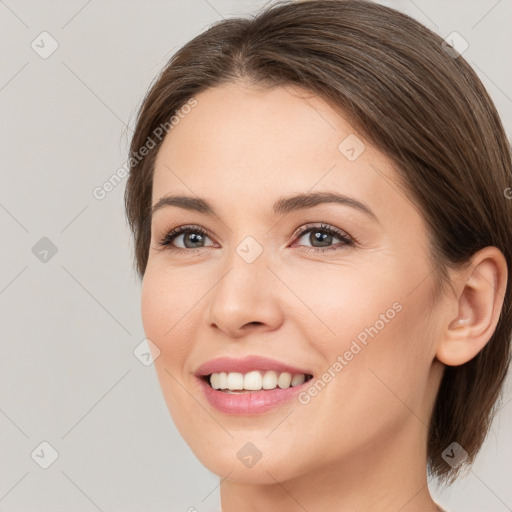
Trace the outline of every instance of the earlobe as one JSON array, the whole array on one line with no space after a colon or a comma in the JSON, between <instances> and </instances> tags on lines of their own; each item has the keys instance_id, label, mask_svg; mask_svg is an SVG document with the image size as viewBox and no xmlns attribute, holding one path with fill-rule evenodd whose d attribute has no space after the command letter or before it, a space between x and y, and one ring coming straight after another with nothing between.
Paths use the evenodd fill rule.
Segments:
<instances>
[{"instance_id":1,"label":"earlobe","mask_svg":"<svg viewBox=\"0 0 512 512\"><path fill-rule=\"evenodd\" d=\"M495 330L502 309L508 276L506 260L501 251L495 247L486 247L473 255L471 263L459 276L456 280L455 286L456 294L453 298L456 303L453 308L458 312L455 318L448 318L437 347L436 358L443 363L450 366L456 366L466 363L477 355L489 341Z\"/></svg>"}]
</instances>

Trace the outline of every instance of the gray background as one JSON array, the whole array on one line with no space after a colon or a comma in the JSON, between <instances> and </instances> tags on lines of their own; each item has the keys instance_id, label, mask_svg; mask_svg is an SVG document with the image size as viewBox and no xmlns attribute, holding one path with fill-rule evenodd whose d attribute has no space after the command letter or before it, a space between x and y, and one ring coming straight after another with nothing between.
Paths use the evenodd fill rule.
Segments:
<instances>
[{"instance_id":1,"label":"gray background","mask_svg":"<svg viewBox=\"0 0 512 512\"><path fill-rule=\"evenodd\" d=\"M134 115L149 84L174 51L213 22L225 17L247 14L264 5L264 1L204 0L176 1L37 1L0 0L0 32L2 55L0 74L2 182L0 197L2 264L0 268L1 334L0 385L0 510L4 512L184 511L193 506L199 511L213 510L219 505L218 479L196 460L177 432L169 416L152 366L145 366L132 352L145 339L140 316L140 287L132 266L132 245L123 210L124 180L101 201L91 194L125 163ZM470 43L465 55L480 76L497 105L510 138L512 131L512 73L510 62L512 43L512 1L390 1L383 3L407 12L444 37L456 30ZM434 496L451 511L512 511L512 393L509 379L503 405L471 473L445 492L431 485ZM45 60L30 45L44 30L50 33L60 46ZM45 440L60 454L51 466L43 470L39 464L50 461L50 450L39 444Z\"/></svg>"}]
</instances>

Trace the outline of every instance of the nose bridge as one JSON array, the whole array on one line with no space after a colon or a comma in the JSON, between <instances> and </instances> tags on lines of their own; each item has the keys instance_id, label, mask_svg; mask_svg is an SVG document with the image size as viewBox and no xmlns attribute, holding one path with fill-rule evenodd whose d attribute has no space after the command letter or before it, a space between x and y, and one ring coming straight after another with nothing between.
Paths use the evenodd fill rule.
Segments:
<instances>
[{"instance_id":1,"label":"nose bridge","mask_svg":"<svg viewBox=\"0 0 512 512\"><path fill-rule=\"evenodd\" d=\"M272 274L267 268L269 261L269 252L268 248L264 249L263 245L257 241L254 237L249 235L244 237L241 242L236 245L226 261L226 266L227 270L217 287L219 292L221 291L228 299L231 295L234 300L239 301L242 299L252 300L259 295L267 280Z\"/></svg>"},{"instance_id":2,"label":"nose bridge","mask_svg":"<svg viewBox=\"0 0 512 512\"><path fill-rule=\"evenodd\" d=\"M275 288L275 277L268 267L271 259L270 249L265 247L253 236L245 236L226 259L225 264L225 270L210 296L209 325L215 324L220 328L233 334L246 324L255 322L270 325L275 325L280 315L279 308L270 291Z\"/></svg>"}]
</instances>

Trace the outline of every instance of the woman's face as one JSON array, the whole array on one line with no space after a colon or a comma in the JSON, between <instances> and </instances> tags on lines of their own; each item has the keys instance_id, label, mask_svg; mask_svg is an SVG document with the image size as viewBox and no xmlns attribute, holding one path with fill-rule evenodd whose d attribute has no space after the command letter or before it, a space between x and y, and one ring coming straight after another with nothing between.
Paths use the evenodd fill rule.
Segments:
<instances>
[{"instance_id":1,"label":"woman's face","mask_svg":"<svg viewBox=\"0 0 512 512\"><path fill-rule=\"evenodd\" d=\"M160 149L155 168L152 197L153 207L165 196L185 196L191 199L179 206L169 201L154 211L151 228L151 247L142 289L142 318L146 336L161 350L154 363L167 405L179 431L201 462L213 472L239 481L271 483L305 475L332 464L355 468L355 464L415 449L425 463L424 441L429 415L441 374L441 366L435 359L438 310L429 307L434 278L427 257L427 238L424 220L398 184L392 164L317 96L287 86L263 91L233 84L207 90L196 97L197 103L169 133ZM347 198L339 201L287 200L295 195L335 194ZM199 374L217 373L213 385L233 388L231 392L213 389ZM188 225L189 231L166 239L167 245L159 245L171 229ZM208 202L214 214L206 208L192 208L198 199ZM268 389L237 392L242 382L248 387ZM284 369L296 376L292 387ZM313 377L302 384L302 372ZM203 366L221 357L235 361L219 361Z\"/></svg>"}]
</instances>

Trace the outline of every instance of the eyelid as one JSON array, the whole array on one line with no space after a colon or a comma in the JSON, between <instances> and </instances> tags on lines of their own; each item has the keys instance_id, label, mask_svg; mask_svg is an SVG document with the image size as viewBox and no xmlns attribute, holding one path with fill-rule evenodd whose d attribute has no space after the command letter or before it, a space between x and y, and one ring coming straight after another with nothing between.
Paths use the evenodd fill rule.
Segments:
<instances>
[{"instance_id":1,"label":"eyelid","mask_svg":"<svg viewBox=\"0 0 512 512\"><path fill-rule=\"evenodd\" d=\"M293 238L301 237L305 233L314 229L321 231L331 232L339 238L350 240L355 242L355 239L347 231L343 230L325 222L321 222L319 223L308 223L303 225L294 232Z\"/></svg>"}]
</instances>

